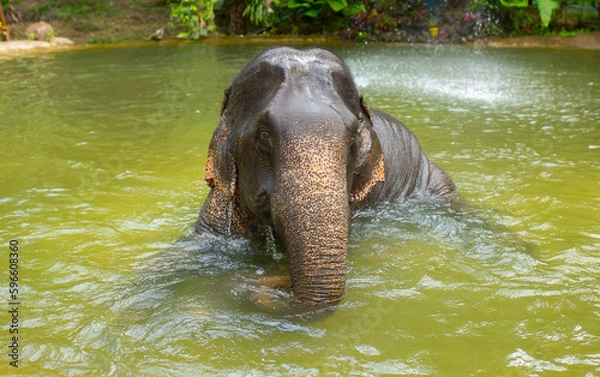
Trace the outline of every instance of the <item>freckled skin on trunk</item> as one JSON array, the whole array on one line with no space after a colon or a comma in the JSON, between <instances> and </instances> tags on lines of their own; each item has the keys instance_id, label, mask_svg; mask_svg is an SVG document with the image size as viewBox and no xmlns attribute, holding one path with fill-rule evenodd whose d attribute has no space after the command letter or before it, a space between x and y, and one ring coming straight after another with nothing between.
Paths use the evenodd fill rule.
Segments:
<instances>
[{"instance_id":1,"label":"freckled skin on trunk","mask_svg":"<svg viewBox=\"0 0 600 377\"><path fill-rule=\"evenodd\" d=\"M295 297L307 304L320 306L339 302L344 294L345 286L350 210L348 200L348 184L345 172L345 150L333 140L336 136L328 134L327 130L319 130L310 133L319 137L290 138L283 146L279 163L276 169L277 175L272 204L273 221L276 232L284 241L287 250L293 290Z\"/></svg>"}]
</instances>

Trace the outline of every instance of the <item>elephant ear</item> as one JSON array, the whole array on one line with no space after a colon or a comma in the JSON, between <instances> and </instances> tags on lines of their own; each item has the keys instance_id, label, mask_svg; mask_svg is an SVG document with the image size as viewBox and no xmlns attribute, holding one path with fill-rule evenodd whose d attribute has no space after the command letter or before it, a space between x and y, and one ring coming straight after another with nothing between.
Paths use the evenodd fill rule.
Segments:
<instances>
[{"instance_id":1,"label":"elephant ear","mask_svg":"<svg viewBox=\"0 0 600 377\"><path fill-rule=\"evenodd\" d=\"M230 153L231 137L231 126L225 113L230 89L226 89L221 108L221 114L219 124L214 132L210 142L207 157L205 171L205 180L208 186L212 188L218 188L227 191L231 196L234 193L237 179L237 171L233 157Z\"/></svg>"},{"instance_id":2,"label":"elephant ear","mask_svg":"<svg viewBox=\"0 0 600 377\"><path fill-rule=\"evenodd\" d=\"M361 95L361 112L359 116L359 129L355 141L357 148L357 152L356 165L354 169L354 176L350 201L357 202L363 201L377 183L385 181L384 157L382 148L378 138L373 128L369 107Z\"/></svg>"}]
</instances>

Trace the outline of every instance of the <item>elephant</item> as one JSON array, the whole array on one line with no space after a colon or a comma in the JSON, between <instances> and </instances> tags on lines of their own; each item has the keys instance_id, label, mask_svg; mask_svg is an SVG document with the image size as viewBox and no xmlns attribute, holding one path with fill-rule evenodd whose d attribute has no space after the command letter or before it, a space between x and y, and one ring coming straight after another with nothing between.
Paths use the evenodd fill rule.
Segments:
<instances>
[{"instance_id":1,"label":"elephant","mask_svg":"<svg viewBox=\"0 0 600 377\"><path fill-rule=\"evenodd\" d=\"M286 250L293 297L304 307L326 307L338 304L345 293L351 212L381 202L391 202L411 197L436 198L452 201L459 196L456 186L448 174L427 158L414 134L403 124L389 114L370 108L358 91L348 68L339 56L325 49L315 47L303 49L281 46L264 50L248 62L235 77L232 84L225 91L219 122L210 142L206 161L205 180L210 189L194 228L197 235L208 233L224 236L265 237L266 232L272 232Z\"/></svg>"}]
</instances>

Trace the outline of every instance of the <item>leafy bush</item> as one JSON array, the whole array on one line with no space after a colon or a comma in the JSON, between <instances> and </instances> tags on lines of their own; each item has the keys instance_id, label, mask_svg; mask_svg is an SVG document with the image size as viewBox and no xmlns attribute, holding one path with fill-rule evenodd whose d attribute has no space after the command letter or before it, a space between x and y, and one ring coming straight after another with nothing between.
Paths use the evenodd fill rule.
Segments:
<instances>
[{"instance_id":1,"label":"leafy bush","mask_svg":"<svg viewBox=\"0 0 600 377\"><path fill-rule=\"evenodd\" d=\"M589 6L592 7L596 5L597 1L591 0L537 0L537 5L541 21L544 27L548 27L552 19L552 17L555 11L561 9L563 10L563 18L565 18L565 10L566 6L571 5ZM528 0L499 0L506 7L511 7L524 8L528 6Z\"/></svg>"},{"instance_id":2,"label":"leafy bush","mask_svg":"<svg viewBox=\"0 0 600 377\"><path fill-rule=\"evenodd\" d=\"M280 5L280 0L251 0L244 11L243 16L248 17L254 25L269 26L273 24L276 20L277 14L274 8L278 8Z\"/></svg>"},{"instance_id":3,"label":"leafy bush","mask_svg":"<svg viewBox=\"0 0 600 377\"><path fill-rule=\"evenodd\" d=\"M342 11L345 17L349 17L355 14L365 10L364 6L361 2L350 5L344 0L289 0L287 6L291 9L299 8L303 14L308 17L314 18L318 16L322 9L328 5L334 12L338 12Z\"/></svg>"},{"instance_id":4,"label":"leafy bush","mask_svg":"<svg viewBox=\"0 0 600 377\"><path fill-rule=\"evenodd\" d=\"M181 0L171 5L171 17L182 30L177 36L179 38L184 38L197 39L210 33L215 31L214 16L214 7L217 0Z\"/></svg>"},{"instance_id":5,"label":"leafy bush","mask_svg":"<svg viewBox=\"0 0 600 377\"><path fill-rule=\"evenodd\" d=\"M250 0L247 4L242 17L247 17L253 24L265 29L285 21L297 23L301 25L292 25L292 29L298 30L298 26L309 24L318 17L320 21L327 19L328 23L334 26L338 24L332 18L338 19L337 13L346 18L365 10L361 0L355 0L353 4L348 4L347 0ZM196 39L216 31L215 21L215 7L217 0L178 0L171 4L171 17L182 30L177 37ZM223 5L220 13L225 12L227 7ZM302 14L302 19L297 15Z\"/></svg>"}]
</instances>

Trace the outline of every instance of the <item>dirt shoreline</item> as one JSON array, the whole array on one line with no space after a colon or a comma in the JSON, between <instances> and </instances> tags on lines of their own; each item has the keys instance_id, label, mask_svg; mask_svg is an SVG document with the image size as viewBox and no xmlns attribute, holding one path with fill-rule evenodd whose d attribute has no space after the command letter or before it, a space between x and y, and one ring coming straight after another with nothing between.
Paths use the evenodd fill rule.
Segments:
<instances>
[{"instance_id":1,"label":"dirt shoreline","mask_svg":"<svg viewBox=\"0 0 600 377\"><path fill-rule=\"evenodd\" d=\"M514 38L497 38L465 44L464 46L471 47L504 48L572 48L600 50L600 32L593 32L570 37L550 36L533 36ZM98 44L77 44L66 38L57 38L50 42L21 40L6 42L0 42L0 57L17 56L33 52L44 52L86 47L136 45L145 45L175 43L182 43L176 39L168 39L158 42L154 41L97 45ZM294 37L290 38L282 37L245 37L233 36L231 37L210 37L201 41L205 43L222 43L229 44L274 41L281 41L281 43L289 43L293 41L301 41L310 44L316 44L339 40L338 38L318 37Z\"/></svg>"},{"instance_id":2,"label":"dirt shoreline","mask_svg":"<svg viewBox=\"0 0 600 377\"><path fill-rule=\"evenodd\" d=\"M496 47L500 48L513 47L528 47L551 48L575 48L600 50L600 31L596 32L581 34L570 37L562 37L557 35L553 36L530 36L514 38L499 38L491 39L485 42L476 42L477 45L484 45L488 47Z\"/></svg>"}]
</instances>

